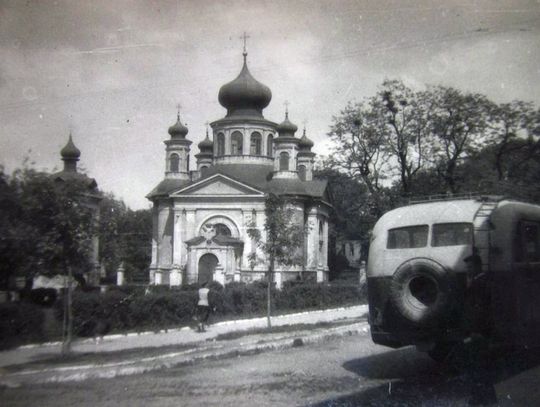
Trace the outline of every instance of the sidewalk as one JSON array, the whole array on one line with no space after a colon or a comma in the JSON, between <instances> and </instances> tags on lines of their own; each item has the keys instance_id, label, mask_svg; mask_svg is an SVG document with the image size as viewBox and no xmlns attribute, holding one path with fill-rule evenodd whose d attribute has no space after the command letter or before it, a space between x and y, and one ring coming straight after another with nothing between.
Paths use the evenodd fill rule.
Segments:
<instances>
[{"instance_id":1,"label":"sidewalk","mask_svg":"<svg viewBox=\"0 0 540 407\"><path fill-rule=\"evenodd\" d=\"M89 354L110 356L111 362L101 363L71 362L48 364L47 359L56 358L61 354L61 343L24 346L13 350L0 352L0 385L14 386L29 383L68 381L139 373L211 358L223 357L233 354L247 354L268 349L275 349L325 340L341 336L367 332L368 326L366 320L367 305L359 305L350 307L285 315L272 317L272 327L303 324L308 325L329 322L344 321L343 325L330 328L320 327L307 329L304 327L284 333L273 333L253 334L230 340L216 341L218 335L245 331L266 327L266 318L259 318L221 322L214 324L204 333L198 333L188 327L156 333L152 332L105 336L102 341L97 342L93 339L76 340L73 344L73 354ZM125 356L120 352L130 350L141 349L140 354ZM165 348L163 353L156 353L156 349ZM358 322L359 317L364 319Z\"/></svg>"}]
</instances>

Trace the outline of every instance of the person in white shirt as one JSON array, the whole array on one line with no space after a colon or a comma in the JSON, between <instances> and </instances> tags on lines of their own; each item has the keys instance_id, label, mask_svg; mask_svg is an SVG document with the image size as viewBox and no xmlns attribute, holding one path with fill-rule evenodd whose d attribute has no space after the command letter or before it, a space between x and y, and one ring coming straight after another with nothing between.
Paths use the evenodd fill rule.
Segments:
<instances>
[{"instance_id":1,"label":"person in white shirt","mask_svg":"<svg viewBox=\"0 0 540 407\"><path fill-rule=\"evenodd\" d=\"M198 290L198 294L199 298L197 306L198 314L198 332L205 332L205 324L207 327L207 322L209 317L210 307L208 299L208 295L210 290L206 287L208 282L203 282L200 289Z\"/></svg>"}]
</instances>

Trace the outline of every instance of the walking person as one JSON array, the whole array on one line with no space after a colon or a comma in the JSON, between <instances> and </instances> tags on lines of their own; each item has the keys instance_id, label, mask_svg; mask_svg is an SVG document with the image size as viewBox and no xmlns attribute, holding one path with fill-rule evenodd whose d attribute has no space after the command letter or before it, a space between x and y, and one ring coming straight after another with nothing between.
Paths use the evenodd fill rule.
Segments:
<instances>
[{"instance_id":1,"label":"walking person","mask_svg":"<svg viewBox=\"0 0 540 407\"><path fill-rule=\"evenodd\" d=\"M209 301L208 296L210 290L206 287L208 282L203 282L201 286L198 291L198 296L199 298L197 306L198 316L198 332L205 332L205 324L207 327L207 322L209 317L210 309Z\"/></svg>"}]
</instances>

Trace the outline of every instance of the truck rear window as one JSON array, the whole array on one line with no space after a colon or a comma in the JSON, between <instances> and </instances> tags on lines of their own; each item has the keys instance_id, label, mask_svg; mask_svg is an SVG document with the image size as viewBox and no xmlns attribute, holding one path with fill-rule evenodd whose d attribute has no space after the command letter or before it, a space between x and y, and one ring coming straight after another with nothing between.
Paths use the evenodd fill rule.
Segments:
<instances>
[{"instance_id":1,"label":"truck rear window","mask_svg":"<svg viewBox=\"0 0 540 407\"><path fill-rule=\"evenodd\" d=\"M403 227L389 230L388 232L387 249L414 248L424 247L427 245L428 235L428 225L419 225L417 226Z\"/></svg>"},{"instance_id":2,"label":"truck rear window","mask_svg":"<svg viewBox=\"0 0 540 407\"><path fill-rule=\"evenodd\" d=\"M464 245L472 244L472 234L473 228L471 223L444 223L442 224L434 224L432 232L432 246L435 247L445 246Z\"/></svg>"}]
</instances>

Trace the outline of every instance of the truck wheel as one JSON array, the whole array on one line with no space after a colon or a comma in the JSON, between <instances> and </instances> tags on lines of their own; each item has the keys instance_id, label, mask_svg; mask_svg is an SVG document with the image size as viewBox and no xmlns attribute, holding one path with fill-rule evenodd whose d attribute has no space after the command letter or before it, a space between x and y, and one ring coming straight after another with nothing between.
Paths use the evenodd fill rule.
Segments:
<instances>
[{"instance_id":1,"label":"truck wheel","mask_svg":"<svg viewBox=\"0 0 540 407\"><path fill-rule=\"evenodd\" d=\"M434 322L445 314L448 310L451 297L451 286L448 274L444 268L439 264L429 259L421 258L408 261L400 266L396 271L393 277L390 287L390 293L392 302L400 314L409 321L417 325L428 325Z\"/></svg>"}]
</instances>

